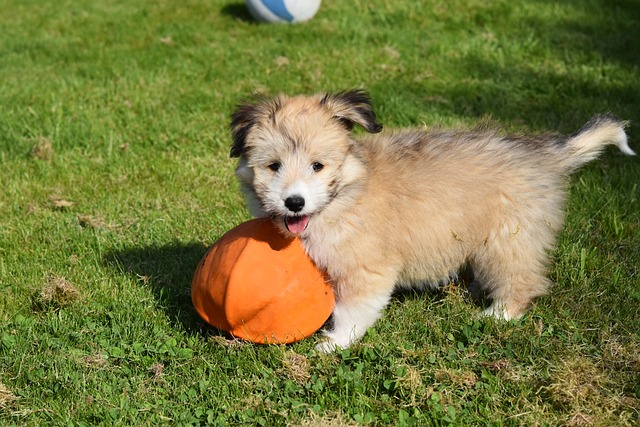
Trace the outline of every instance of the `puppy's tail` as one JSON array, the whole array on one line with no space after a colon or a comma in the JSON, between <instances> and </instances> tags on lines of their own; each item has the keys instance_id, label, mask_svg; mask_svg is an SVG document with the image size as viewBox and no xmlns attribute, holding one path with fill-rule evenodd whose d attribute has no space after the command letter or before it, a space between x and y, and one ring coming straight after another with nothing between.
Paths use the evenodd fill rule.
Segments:
<instances>
[{"instance_id":1,"label":"puppy's tail","mask_svg":"<svg viewBox=\"0 0 640 427\"><path fill-rule=\"evenodd\" d=\"M565 158L566 166L571 170L576 170L581 166L595 159L600 155L607 145L616 145L624 154L631 155L635 155L635 153L629 146L627 140L627 136L624 130L626 124L609 115L596 115L587 123L574 135L568 139L564 145L565 149L570 152L570 156Z\"/></svg>"}]
</instances>

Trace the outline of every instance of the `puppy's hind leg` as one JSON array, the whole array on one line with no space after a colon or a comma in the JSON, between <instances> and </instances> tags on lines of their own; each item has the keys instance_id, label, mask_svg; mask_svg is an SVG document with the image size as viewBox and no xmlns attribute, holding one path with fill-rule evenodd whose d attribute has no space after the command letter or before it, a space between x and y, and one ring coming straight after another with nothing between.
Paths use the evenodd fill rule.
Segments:
<instances>
[{"instance_id":1,"label":"puppy's hind leg","mask_svg":"<svg viewBox=\"0 0 640 427\"><path fill-rule=\"evenodd\" d=\"M548 242L541 241L539 235L534 238L528 238L526 232L520 231L521 234L508 233L507 237L503 236L497 236L488 240L483 250L476 254L471 261L471 266L482 289L487 291L493 302L483 313L504 320L518 319L524 314L530 306L534 298L545 295L552 283L545 275L548 261L546 251L549 246Z\"/></svg>"},{"instance_id":2,"label":"puppy's hind leg","mask_svg":"<svg viewBox=\"0 0 640 427\"><path fill-rule=\"evenodd\" d=\"M376 286L372 283L366 283L364 288L354 288L361 291L357 293L349 292L349 287L337 283L337 299L333 314L333 329L323 331L326 338L315 347L323 353L332 352L340 348L346 348L363 337L367 330L380 318L382 310L386 307L390 300L393 290L394 280L389 280L386 286Z\"/></svg>"}]
</instances>

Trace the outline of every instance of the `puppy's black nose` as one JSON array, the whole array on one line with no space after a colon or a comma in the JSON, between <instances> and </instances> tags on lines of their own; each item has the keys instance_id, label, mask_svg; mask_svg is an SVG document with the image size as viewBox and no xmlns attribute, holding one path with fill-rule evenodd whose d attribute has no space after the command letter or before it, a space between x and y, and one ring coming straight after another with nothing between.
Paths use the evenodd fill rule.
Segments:
<instances>
[{"instance_id":1,"label":"puppy's black nose","mask_svg":"<svg viewBox=\"0 0 640 427\"><path fill-rule=\"evenodd\" d=\"M296 195L287 198L284 202L285 206L291 211L296 213L301 211L304 208L305 204L305 200L303 197Z\"/></svg>"}]
</instances>

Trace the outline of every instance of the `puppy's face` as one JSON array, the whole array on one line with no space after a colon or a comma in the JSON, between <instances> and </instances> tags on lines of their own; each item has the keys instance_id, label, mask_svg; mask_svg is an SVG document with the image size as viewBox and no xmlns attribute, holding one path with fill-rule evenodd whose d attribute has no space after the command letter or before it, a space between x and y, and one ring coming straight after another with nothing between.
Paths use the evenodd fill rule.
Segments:
<instances>
[{"instance_id":1,"label":"puppy's face","mask_svg":"<svg viewBox=\"0 0 640 427\"><path fill-rule=\"evenodd\" d=\"M269 100L240 105L232 117L233 143L230 156L240 158L236 173L248 198L249 205L255 216L270 216L284 233L298 235L304 233L314 216L320 212L337 197L341 189L357 180L362 173L353 154L354 142L350 136L352 126L357 123L371 132L379 132L381 127L376 121L368 98L361 90L321 96L289 98L282 96Z\"/></svg>"}]
</instances>

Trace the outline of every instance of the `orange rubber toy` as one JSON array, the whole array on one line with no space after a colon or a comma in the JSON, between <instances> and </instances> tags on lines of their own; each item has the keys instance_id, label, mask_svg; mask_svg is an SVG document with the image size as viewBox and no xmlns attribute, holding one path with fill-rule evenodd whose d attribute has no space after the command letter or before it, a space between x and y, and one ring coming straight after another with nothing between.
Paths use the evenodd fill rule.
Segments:
<instances>
[{"instance_id":1,"label":"orange rubber toy","mask_svg":"<svg viewBox=\"0 0 640 427\"><path fill-rule=\"evenodd\" d=\"M331 286L305 252L299 239L283 237L268 218L260 218L243 223L224 234L216 244L210 248L198 265L192 281L192 302L199 315L210 325L228 332L234 337L266 344L291 343L310 336L321 327L331 314L335 301Z\"/></svg>"}]
</instances>

